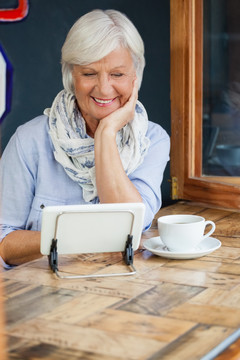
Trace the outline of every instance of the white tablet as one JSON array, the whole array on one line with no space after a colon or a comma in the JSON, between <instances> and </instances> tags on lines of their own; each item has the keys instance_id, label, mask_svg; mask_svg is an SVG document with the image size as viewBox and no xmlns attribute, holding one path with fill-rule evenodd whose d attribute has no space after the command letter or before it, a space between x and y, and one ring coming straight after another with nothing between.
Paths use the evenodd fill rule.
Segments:
<instances>
[{"instance_id":1,"label":"white tablet","mask_svg":"<svg viewBox=\"0 0 240 360\"><path fill-rule=\"evenodd\" d=\"M57 248L58 254L94 253L99 252L124 252L128 235L132 235L132 247L134 251L139 247L143 226L145 207L143 203L122 203L120 204L108 204L76 205L50 206L43 209L42 217L41 240L41 253L44 255L49 255L52 242L53 239L57 241Z\"/></svg>"}]
</instances>

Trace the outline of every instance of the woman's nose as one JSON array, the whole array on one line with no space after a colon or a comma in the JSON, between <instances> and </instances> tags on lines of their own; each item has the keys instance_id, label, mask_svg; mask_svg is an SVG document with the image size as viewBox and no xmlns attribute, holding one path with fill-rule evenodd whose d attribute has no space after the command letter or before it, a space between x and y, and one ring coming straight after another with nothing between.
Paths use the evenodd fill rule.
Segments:
<instances>
[{"instance_id":1,"label":"woman's nose","mask_svg":"<svg viewBox=\"0 0 240 360\"><path fill-rule=\"evenodd\" d=\"M111 80L107 74L106 75L104 74L105 75L100 75L98 78L98 90L100 91L101 95L109 95L109 93L112 89Z\"/></svg>"}]
</instances>

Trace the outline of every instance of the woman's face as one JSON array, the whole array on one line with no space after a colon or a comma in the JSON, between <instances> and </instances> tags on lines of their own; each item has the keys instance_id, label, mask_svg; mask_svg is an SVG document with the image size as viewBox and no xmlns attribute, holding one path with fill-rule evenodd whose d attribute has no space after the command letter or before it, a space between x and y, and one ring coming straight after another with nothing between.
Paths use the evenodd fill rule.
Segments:
<instances>
[{"instance_id":1,"label":"woman's face","mask_svg":"<svg viewBox=\"0 0 240 360\"><path fill-rule=\"evenodd\" d=\"M76 99L81 112L89 128L92 129L96 128L100 120L124 105L131 95L133 88L133 83L136 76L134 65L130 52L124 48L118 48L102 59L88 65L74 65L72 73Z\"/></svg>"}]
</instances>

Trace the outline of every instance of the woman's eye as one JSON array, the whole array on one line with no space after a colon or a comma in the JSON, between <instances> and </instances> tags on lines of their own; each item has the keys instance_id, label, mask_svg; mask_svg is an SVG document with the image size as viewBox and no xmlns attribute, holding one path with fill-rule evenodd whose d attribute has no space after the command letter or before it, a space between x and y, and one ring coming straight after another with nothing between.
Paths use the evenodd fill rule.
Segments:
<instances>
[{"instance_id":1,"label":"woman's eye","mask_svg":"<svg viewBox=\"0 0 240 360\"><path fill-rule=\"evenodd\" d=\"M97 74L91 73L84 73L83 75L86 77L92 77L96 75Z\"/></svg>"},{"instance_id":2,"label":"woman's eye","mask_svg":"<svg viewBox=\"0 0 240 360\"><path fill-rule=\"evenodd\" d=\"M112 76L115 77L121 77L124 75L121 73L113 73Z\"/></svg>"}]
</instances>

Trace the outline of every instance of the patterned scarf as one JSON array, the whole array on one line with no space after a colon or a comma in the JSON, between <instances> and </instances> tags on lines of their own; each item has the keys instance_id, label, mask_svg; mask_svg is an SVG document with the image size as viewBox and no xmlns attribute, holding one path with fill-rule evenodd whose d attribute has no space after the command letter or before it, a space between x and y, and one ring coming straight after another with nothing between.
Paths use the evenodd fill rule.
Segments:
<instances>
[{"instance_id":1,"label":"patterned scarf","mask_svg":"<svg viewBox=\"0 0 240 360\"><path fill-rule=\"evenodd\" d=\"M56 161L60 163L69 177L76 182L82 187L84 200L87 202L93 201L97 196L94 154L94 139L88 136L86 132L86 124L78 109L75 96L63 89L55 98L51 107L44 110L44 114L49 117L49 133L54 146L54 154ZM141 103L137 100L134 119L119 131L116 137L116 141L123 167L127 175L131 174L142 162L150 144L150 140L146 136L148 125L148 119L146 111Z\"/></svg>"}]
</instances>

